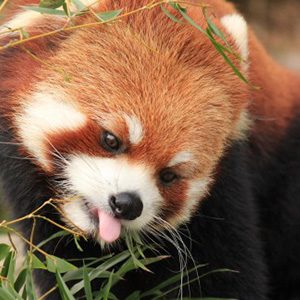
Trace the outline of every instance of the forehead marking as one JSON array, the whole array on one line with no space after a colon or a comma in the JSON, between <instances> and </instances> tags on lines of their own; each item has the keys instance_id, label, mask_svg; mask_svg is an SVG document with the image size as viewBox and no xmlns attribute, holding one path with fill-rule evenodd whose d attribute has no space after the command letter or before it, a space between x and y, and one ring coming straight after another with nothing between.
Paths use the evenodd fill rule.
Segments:
<instances>
[{"instance_id":1,"label":"forehead marking","mask_svg":"<svg viewBox=\"0 0 300 300\"><path fill-rule=\"evenodd\" d=\"M138 144L141 140L143 137L143 129L142 125L140 121L137 117L130 115L131 116L125 115L124 118L126 122L128 128L129 134L129 139L131 144Z\"/></svg>"},{"instance_id":2,"label":"forehead marking","mask_svg":"<svg viewBox=\"0 0 300 300\"><path fill-rule=\"evenodd\" d=\"M45 142L47 139L46 134L59 132L65 130L70 130L72 131L77 130L86 124L87 118L86 116L71 105L60 101L59 98L64 96L57 90L55 93L46 93L38 92L31 96L30 103L26 104L22 113L16 116L16 121L18 125L20 136L26 148L44 165L48 165L45 159ZM60 95L58 98L56 95Z\"/></svg>"},{"instance_id":3,"label":"forehead marking","mask_svg":"<svg viewBox=\"0 0 300 300\"><path fill-rule=\"evenodd\" d=\"M20 12L13 16L14 17L3 25L0 26L0 33L2 32L7 32L7 33L4 35L0 36L1 37L3 37L7 35L19 35L19 33L17 32L8 32L10 29L14 29L21 28L25 29L36 24L39 21L41 21L46 18L51 18L51 20L55 20L60 21L61 19L65 19L65 17L52 15L51 16L47 15L44 15L40 13L35 11L26 10L21 12ZM89 6L94 7L97 3L98 1L90 0L82 0L81 3L82 3L86 6ZM76 11L76 7L73 4L71 5ZM58 8L57 10L62 10L62 8Z\"/></svg>"},{"instance_id":4,"label":"forehead marking","mask_svg":"<svg viewBox=\"0 0 300 300\"><path fill-rule=\"evenodd\" d=\"M23 11L21 12L14 16L15 17L0 27L0 33L3 32L9 31L9 29L26 28L32 25L38 20L43 18L45 17L41 14L37 12L33 11ZM8 33L10 32L6 33L9 35L11 34L15 34L16 35L20 33L16 32Z\"/></svg>"},{"instance_id":5,"label":"forehead marking","mask_svg":"<svg viewBox=\"0 0 300 300\"><path fill-rule=\"evenodd\" d=\"M181 163L183 163L190 162L194 160L194 155L191 153L187 151L182 151L178 153L171 159L171 160L168 165L168 167L172 167Z\"/></svg>"}]
</instances>

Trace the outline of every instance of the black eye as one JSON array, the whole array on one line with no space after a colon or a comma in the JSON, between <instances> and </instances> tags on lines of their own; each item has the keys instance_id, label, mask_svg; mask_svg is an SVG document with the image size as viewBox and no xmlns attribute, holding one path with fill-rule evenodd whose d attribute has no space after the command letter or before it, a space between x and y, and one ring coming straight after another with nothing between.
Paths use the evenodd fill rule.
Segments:
<instances>
[{"instance_id":1,"label":"black eye","mask_svg":"<svg viewBox=\"0 0 300 300\"><path fill-rule=\"evenodd\" d=\"M167 170L164 170L160 173L159 178L161 182L161 183L166 185L170 184L175 180L178 178L177 174L171 171L172 170L165 169Z\"/></svg>"},{"instance_id":2,"label":"black eye","mask_svg":"<svg viewBox=\"0 0 300 300\"><path fill-rule=\"evenodd\" d=\"M119 139L117 137L112 134L108 132L104 132L102 136L102 144L105 149L109 151L115 152L118 151L121 145L121 143Z\"/></svg>"}]
</instances>

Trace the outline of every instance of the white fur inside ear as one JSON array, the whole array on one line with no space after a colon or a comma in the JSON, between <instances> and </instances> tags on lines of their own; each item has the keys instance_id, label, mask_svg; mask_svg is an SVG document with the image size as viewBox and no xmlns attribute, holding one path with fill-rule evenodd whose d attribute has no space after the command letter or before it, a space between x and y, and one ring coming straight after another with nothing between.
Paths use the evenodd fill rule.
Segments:
<instances>
[{"instance_id":1,"label":"white fur inside ear","mask_svg":"<svg viewBox=\"0 0 300 300\"><path fill-rule=\"evenodd\" d=\"M233 38L236 45L237 46L244 61L243 64L244 71L248 70L247 69L247 65L246 62L248 58L249 49L248 48L248 31L247 24L243 17L237 14L232 14L234 15L227 15L221 18L221 22L227 31Z\"/></svg>"}]
</instances>

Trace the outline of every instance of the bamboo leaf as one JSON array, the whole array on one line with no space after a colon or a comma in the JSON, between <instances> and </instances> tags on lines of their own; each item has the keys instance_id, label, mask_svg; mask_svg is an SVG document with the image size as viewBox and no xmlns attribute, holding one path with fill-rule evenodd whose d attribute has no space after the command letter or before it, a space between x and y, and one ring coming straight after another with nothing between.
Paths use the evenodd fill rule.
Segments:
<instances>
[{"instance_id":1,"label":"bamboo leaf","mask_svg":"<svg viewBox=\"0 0 300 300\"><path fill-rule=\"evenodd\" d=\"M214 38L211 39L211 40L214 45L216 49L221 55L224 59L231 67L238 77L242 80L247 84L253 88L255 89L259 89L259 87L253 86L241 73L224 52L223 50ZM208 28L207 31L210 35L211 34Z\"/></svg>"},{"instance_id":2,"label":"bamboo leaf","mask_svg":"<svg viewBox=\"0 0 300 300\"><path fill-rule=\"evenodd\" d=\"M28 254L27 259L27 266L26 279L26 283L25 288L27 296L29 300L37 300L33 283L32 270L30 267L30 257Z\"/></svg>"},{"instance_id":3,"label":"bamboo leaf","mask_svg":"<svg viewBox=\"0 0 300 300\"><path fill-rule=\"evenodd\" d=\"M8 268L6 276L9 282L12 283L14 282L14 277L16 261L15 258L15 252L11 252L11 255L9 261Z\"/></svg>"},{"instance_id":4,"label":"bamboo leaf","mask_svg":"<svg viewBox=\"0 0 300 300\"><path fill-rule=\"evenodd\" d=\"M28 271L26 267L25 269L22 270L19 274L14 284L14 288L18 293L24 285L26 280L27 272Z\"/></svg>"},{"instance_id":5,"label":"bamboo leaf","mask_svg":"<svg viewBox=\"0 0 300 300\"><path fill-rule=\"evenodd\" d=\"M103 300L104 295L104 291L102 289L101 291L95 292L93 293L94 299L95 300ZM113 300L118 300L118 299L114 294L110 292L108 296L108 299Z\"/></svg>"},{"instance_id":6,"label":"bamboo leaf","mask_svg":"<svg viewBox=\"0 0 300 300\"><path fill-rule=\"evenodd\" d=\"M0 299L3 300L15 300L15 298L9 291L6 287L0 287Z\"/></svg>"},{"instance_id":7,"label":"bamboo leaf","mask_svg":"<svg viewBox=\"0 0 300 300\"><path fill-rule=\"evenodd\" d=\"M50 272L54 273L57 271L60 273L64 273L68 271L75 270L79 269L78 268L72 264L68 262L67 261L55 256L49 256L51 257L46 257L47 268Z\"/></svg>"},{"instance_id":8,"label":"bamboo leaf","mask_svg":"<svg viewBox=\"0 0 300 300\"><path fill-rule=\"evenodd\" d=\"M32 6L20 6L23 8L27 10L31 10L43 14L51 15L62 16L66 17L66 13L62 10L53 9L51 8L47 8ZM71 15L74 14L72 11Z\"/></svg>"},{"instance_id":9,"label":"bamboo leaf","mask_svg":"<svg viewBox=\"0 0 300 300\"><path fill-rule=\"evenodd\" d=\"M57 269L56 272L56 278L58 285L59 290L61 295L63 299L70 300L75 300L74 296L72 294L67 286L63 280Z\"/></svg>"},{"instance_id":10,"label":"bamboo leaf","mask_svg":"<svg viewBox=\"0 0 300 300\"><path fill-rule=\"evenodd\" d=\"M183 274L180 273L173 276L162 282L156 286L149 290L141 294L141 298L148 296L157 294L157 291L159 291L164 288L179 281L183 275L184 277L188 275L188 274L197 270L202 267L208 266L205 264L201 264L185 272L183 272Z\"/></svg>"},{"instance_id":11,"label":"bamboo leaf","mask_svg":"<svg viewBox=\"0 0 300 300\"><path fill-rule=\"evenodd\" d=\"M225 36L217 27L212 21L208 14L206 9L204 7L203 12L203 13L205 17L211 31L213 33L217 36L221 38L228 48L231 50L231 48L226 39Z\"/></svg>"},{"instance_id":12,"label":"bamboo leaf","mask_svg":"<svg viewBox=\"0 0 300 300\"><path fill-rule=\"evenodd\" d=\"M239 299L235 299L221 298L181 298L181 300L237 300ZM172 300L178 300L178 298L173 298L175 299L169 299Z\"/></svg>"},{"instance_id":13,"label":"bamboo leaf","mask_svg":"<svg viewBox=\"0 0 300 300\"><path fill-rule=\"evenodd\" d=\"M10 250L10 246L9 246L5 244L0 244L0 261L7 257L8 254Z\"/></svg>"},{"instance_id":14,"label":"bamboo leaf","mask_svg":"<svg viewBox=\"0 0 300 300\"><path fill-rule=\"evenodd\" d=\"M56 9L57 8L61 6L65 3L65 0L41 0L39 4L39 7L46 8Z\"/></svg>"},{"instance_id":15,"label":"bamboo leaf","mask_svg":"<svg viewBox=\"0 0 300 300\"><path fill-rule=\"evenodd\" d=\"M118 9L120 10L109 11L100 13L96 13L97 16L103 21L108 21L117 17L122 11L122 9Z\"/></svg>"},{"instance_id":16,"label":"bamboo leaf","mask_svg":"<svg viewBox=\"0 0 300 300\"><path fill-rule=\"evenodd\" d=\"M172 20L178 23L183 24L185 23L183 22L172 15L165 7L161 5L161 8L166 15Z\"/></svg>"},{"instance_id":17,"label":"bamboo leaf","mask_svg":"<svg viewBox=\"0 0 300 300\"><path fill-rule=\"evenodd\" d=\"M37 248L40 248L47 243L52 240L59 237L70 235L70 233L64 230L60 230L62 231L59 231L56 233L52 235L48 238L43 241L37 245Z\"/></svg>"},{"instance_id":18,"label":"bamboo leaf","mask_svg":"<svg viewBox=\"0 0 300 300\"><path fill-rule=\"evenodd\" d=\"M105 287L104 292L103 298L104 300L108 300L109 299L109 295L112 284L112 280L114 272L112 270L111 275L108 281L108 282Z\"/></svg>"},{"instance_id":19,"label":"bamboo leaf","mask_svg":"<svg viewBox=\"0 0 300 300\"><path fill-rule=\"evenodd\" d=\"M106 261L96 268L95 267L91 273L90 271L89 277L91 281L98 277L99 275L103 274L104 271L106 271L116 265L128 258L130 255L131 254L127 251L124 251L114 256L110 259ZM76 294L79 291L84 288L84 279L73 286L71 289L72 294Z\"/></svg>"},{"instance_id":20,"label":"bamboo leaf","mask_svg":"<svg viewBox=\"0 0 300 300\"><path fill-rule=\"evenodd\" d=\"M7 277L9 270L10 261L11 261L13 254L12 252L9 252L5 259L3 264L3 268L1 270L1 276L3 277Z\"/></svg>"},{"instance_id":21,"label":"bamboo leaf","mask_svg":"<svg viewBox=\"0 0 300 300\"><path fill-rule=\"evenodd\" d=\"M33 253L32 256L32 268L35 269L47 269L47 267L41 262L39 258L37 258Z\"/></svg>"},{"instance_id":22,"label":"bamboo leaf","mask_svg":"<svg viewBox=\"0 0 300 300\"><path fill-rule=\"evenodd\" d=\"M86 296L86 300L93 300L92 289L91 290L91 285L88 273L87 267L84 264L83 269L84 285L85 294Z\"/></svg>"},{"instance_id":23,"label":"bamboo leaf","mask_svg":"<svg viewBox=\"0 0 300 300\"><path fill-rule=\"evenodd\" d=\"M138 300L140 299L141 291L136 291L134 292L125 299L126 300Z\"/></svg>"},{"instance_id":24,"label":"bamboo leaf","mask_svg":"<svg viewBox=\"0 0 300 300\"><path fill-rule=\"evenodd\" d=\"M79 0L72 0L73 4L75 5L77 9L82 10L86 8L86 5L84 4Z\"/></svg>"},{"instance_id":25,"label":"bamboo leaf","mask_svg":"<svg viewBox=\"0 0 300 300\"><path fill-rule=\"evenodd\" d=\"M78 236L74 236L74 241L77 248L80 252L83 252L83 250L79 243L79 237Z\"/></svg>"}]
</instances>

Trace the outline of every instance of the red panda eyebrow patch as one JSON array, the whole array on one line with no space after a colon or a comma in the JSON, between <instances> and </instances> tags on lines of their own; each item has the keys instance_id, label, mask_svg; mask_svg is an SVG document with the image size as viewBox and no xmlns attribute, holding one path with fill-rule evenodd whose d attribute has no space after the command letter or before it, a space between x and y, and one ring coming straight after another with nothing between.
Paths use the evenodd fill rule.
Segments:
<instances>
[{"instance_id":1,"label":"red panda eyebrow patch","mask_svg":"<svg viewBox=\"0 0 300 300\"><path fill-rule=\"evenodd\" d=\"M26 148L43 166L48 167L45 158L45 151L48 147L46 138L48 134L57 133L66 130L71 131L75 131L83 127L87 121L87 116L76 108L74 105L61 101L64 97L63 94L56 90L51 93L37 92L31 96L30 103L25 103L23 107L23 111L15 116L15 120L17 124L18 134L22 142Z\"/></svg>"},{"instance_id":2,"label":"red panda eyebrow patch","mask_svg":"<svg viewBox=\"0 0 300 300\"><path fill-rule=\"evenodd\" d=\"M17 14L10 20L0 27L0 33L3 32L7 32L8 35L14 34L18 35L19 34L17 31L13 32L10 33L8 29L26 28L31 26L35 24L38 20L45 18L45 16L37 12L27 10L29 11L23 11Z\"/></svg>"},{"instance_id":3,"label":"red panda eyebrow patch","mask_svg":"<svg viewBox=\"0 0 300 300\"><path fill-rule=\"evenodd\" d=\"M125 119L129 134L129 140L131 144L138 144L142 139L144 135L144 131L141 123L139 119L136 117L132 115L124 115L124 119Z\"/></svg>"},{"instance_id":4,"label":"red panda eyebrow patch","mask_svg":"<svg viewBox=\"0 0 300 300\"><path fill-rule=\"evenodd\" d=\"M180 151L172 158L168 164L168 167L172 167L179 164L183 163L192 162L195 158L193 154L187 151Z\"/></svg>"}]
</instances>

